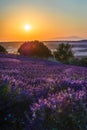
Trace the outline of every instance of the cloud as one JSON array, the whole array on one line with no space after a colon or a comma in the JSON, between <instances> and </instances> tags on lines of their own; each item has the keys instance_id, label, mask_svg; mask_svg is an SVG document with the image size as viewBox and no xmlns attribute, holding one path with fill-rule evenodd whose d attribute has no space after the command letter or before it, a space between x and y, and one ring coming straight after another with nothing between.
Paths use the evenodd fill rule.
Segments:
<instances>
[{"instance_id":1,"label":"cloud","mask_svg":"<svg viewBox=\"0 0 87 130\"><path fill-rule=\"evenodd\" d=\"M82 40L84 38L77 36L69 36L67 37L56 37L50 39L52 40Z\"/></svg>"}]
</instances>

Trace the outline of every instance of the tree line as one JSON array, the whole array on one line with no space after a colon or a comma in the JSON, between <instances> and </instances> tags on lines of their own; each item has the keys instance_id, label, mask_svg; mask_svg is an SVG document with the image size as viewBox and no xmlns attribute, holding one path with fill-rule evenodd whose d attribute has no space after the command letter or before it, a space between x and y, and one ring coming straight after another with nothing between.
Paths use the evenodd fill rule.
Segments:
<instances>
[{"instance_id":1,"label":"tree line","mask_svg":"<svg viewBox=\"0 0 87 130\"><path fill-rule=\"evenodd\" d=\"M64 44L66 43L61 43L57 45L59 46L55 49L57 50L52 53L50 49L42 42L36 40L34 41L24 42L20 47L18 50L18 54L24 56L39 58L50 58L48 57L54 58L58 61L60 61L60 62L69 64L76 65L87 66L87 58L83 58L79 59L74 57L74 55L72 51L72 47L74 47L68 43ZM6 49L2 46L0 44L0 52L5 53L7 53Z\"/></svg>"}]
</instances>

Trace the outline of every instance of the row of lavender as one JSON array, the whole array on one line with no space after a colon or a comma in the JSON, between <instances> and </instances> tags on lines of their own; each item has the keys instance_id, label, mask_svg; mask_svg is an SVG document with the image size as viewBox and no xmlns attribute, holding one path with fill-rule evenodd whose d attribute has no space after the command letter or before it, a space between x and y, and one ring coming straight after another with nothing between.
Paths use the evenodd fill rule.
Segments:
<instances>
[{"instance_id":1,"label":"row of lavender","mask_svg":"<svg viewBox=\"0 0 87 130\"><path fill-rule=\"evenodd\" d=\"M20 95L26 95L26 99L30 100L28 107L26 111L24 111L24 115L27 121L26 130L39 130L37 129L46 130L51 130L55 129L66 130L72 129L70 130L77 130L81 128L87 129L86 122L87 124L87 116L86 118L87 111L86 106L87 108L87 68L71 66L63 65L43 60L28 59L24 60L24 58L15 59L14 57L13 59L4 57L6 58L0 58L0 81L6 82L9 84L11 92L17 91L18 95L19 96L16 96L17 100L20 101Z\"/></svg>"}]
</instances>

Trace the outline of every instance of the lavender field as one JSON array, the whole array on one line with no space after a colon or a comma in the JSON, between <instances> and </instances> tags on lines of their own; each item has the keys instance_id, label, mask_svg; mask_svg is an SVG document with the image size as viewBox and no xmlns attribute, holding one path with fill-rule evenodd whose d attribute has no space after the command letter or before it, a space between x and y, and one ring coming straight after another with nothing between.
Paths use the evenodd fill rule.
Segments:
<instances>
[{"instance_id":1,"label":"lavender field","mask_svg":"<svg viewBox=\"0 0 87 130\"><path fill-rule=\"evenodd\" d=\"M16 117L14 113L21 114L20 118L17 119L20 121L19 125L23 126L23 130L83 130L81 129L87 130L87 124L86 126L87 120L87 68L83 67L79 67L66 65L48 61L46 60L35 59L29 58L20 57L13 56L12 58L10 54L6 55L3 55L0 59L0 83L9 86L9 90L8 94L9 94L11 100L10 101L6 101L7 105L6 107L0 97L0 111L5 109L5 107L8 109L5 114L6 118L2 120L5 120L7 126L7 121L11 122L12 121L13 121L11 125L14 125L16 121ZM17 96L16 94L15 99L16 100L18 104L20 104L22 96L23 98L24 103L27 102L27 106L25 110L20 113L21 109L24 108L25 104L21 107L19 105L19 109L15 104L15 108L13 106L14 112L10 111L10 110L12 103L12 99L14 99L14 92L17 92ZM12 130L15 130L15 128L12 128ZM5 129L6 130L6 126Z\"/></svg>"}]
</instances>

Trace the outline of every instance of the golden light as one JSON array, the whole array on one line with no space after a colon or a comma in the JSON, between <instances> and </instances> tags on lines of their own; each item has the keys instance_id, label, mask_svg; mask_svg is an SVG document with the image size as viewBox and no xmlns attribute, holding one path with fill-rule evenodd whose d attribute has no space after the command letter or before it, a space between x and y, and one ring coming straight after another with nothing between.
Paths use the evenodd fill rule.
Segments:
<instances>
[{"instance_id":1,"label":"golden light","mask_svg":"<svg viewBox=\"0 0 87 130\"><path fill-rule=\"evenodd\" d=\"M31 30L31 25L27 24L25 25L24 26L24 30L28 31Z\"/></svg>"}]
</instances>

